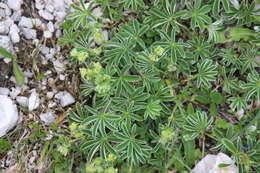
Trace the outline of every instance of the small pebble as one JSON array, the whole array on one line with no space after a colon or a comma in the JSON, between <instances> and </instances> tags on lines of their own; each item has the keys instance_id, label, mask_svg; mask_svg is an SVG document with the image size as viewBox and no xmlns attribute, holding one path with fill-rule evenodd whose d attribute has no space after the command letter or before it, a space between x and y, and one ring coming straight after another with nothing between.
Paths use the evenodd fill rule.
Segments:
<instances>
[{"instance_id":1,"label":"small pebble","mask_svg":"<svg viewBox=\"0 0 260 173\"><path fill-rule=\"evenodd\" d=\"M62 107L65 107L74 103L75 101L74 97L69 93L66 91L62 91L64 92L59 92L59 93L55 95L55 98L59 100Z\"/></svg>"},{"instance_id":2,"label":"small pebble","mask_svg":"<svg viewBox=\"0 0 260 173\"><path fill-rule=\"evenodd\" d=\"M40 119L47 125L48 125L56 120L56 116L51 112L46 112L48 113L44 113L40 115Z\"/></svg>"},{"instance_id":3,"label":"small pebble","mask_svg":"<svg viewBox=\"0 0 260 173\"><path fill-rule=\"evenodd\" d=\"M17 95L16 100L20 106L27 107L28 107L28 98L23 96L18 96Z\"/></svg>"},{"instance_id":4,"label":"small pebble","mask_svg":"<svg viewBox=\"0 0 260 173\"><path fill-rule=\"evenodd\" d=\"M34 110L38 108L40 104L40 100L38 94L37 94L35 89L33 89L28 101L28 107L29 111L30 111Z\"/></svg>"}]
</instances>

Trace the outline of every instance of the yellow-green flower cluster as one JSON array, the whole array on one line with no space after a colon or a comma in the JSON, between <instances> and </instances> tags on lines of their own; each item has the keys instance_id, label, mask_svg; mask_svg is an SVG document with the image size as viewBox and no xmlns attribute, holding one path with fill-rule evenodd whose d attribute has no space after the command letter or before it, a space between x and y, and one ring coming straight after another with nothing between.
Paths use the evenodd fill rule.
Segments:
<instances>
[{"instance_id":1,"label":"yellow-green flower cluster","mask_svg":"<svg viewBox=\"0 0 260 173\"><path fill-rule=\"evenodd\" d=\"M81 51L77 51L79 50L75 48L73 49L72 50L70 54L72 57L76 57L79 62L85 62L86 58L90 57L89 56L88 52Z\"/></svg>"},{"instance_id":2,"label":"yellow-green flower cluster","mask_svg":"<svg viewBox=\"0 0 260 173\"><path fill-rule=\"evenodd\" d=\"M102 42L104 40L104 36L101 30L102 29L94 29L93 36L93 40L98 42Z\"/></svg>"},{"instance_id":3,"label":"yellow-green flower cluster","mask_svg":"<svg viewBox=\"0 0 260 173\"><path fill-rule=\"evenodd\" d=\"M111 84L110 86L111 80L111 76L108 75L103 73L103 69L100 63L98 61L97 63L93 63L89 69L83 68L80 69L80 73L82 78L91 81L95 84L95 90L100 94L104 94L108 92L111 88Z\"/></svg>"},{"instance_id":4,"label":"yellow-green flower cluster","mask_svg":"<svg viewBox=\"0 0 260 173\"><path fill-rule=\"evenodd\" d=\"M149 54L148 57L151 61L157 62L159 59L159 57L163 55L165 51L164 48L163 48L160 46L159 46L155 48L152 53Z\"/></svg>"},{"instance_id":5,"label":"yellow-green flower cluster","mask_svg":"<svg viewBox=\"0 0 260 173\"><path fill-rule=\"evenodd\" d=\"M116 156L115 155L110 153L108 156L107 160L111 162L115 161L116 160Z\"/></svg>"},{"instance_id":6,"label":"yellow-green flower cluster","mask_svg":"<svg viewBox=\"0 0 260 173\"><path fill-rule=\"evenodd\" d=\"M101 74L102 68L101 64L98 61L97 63L93 63L89 69L84 68L80 68L80 74L83 79L92 80L97 76Z\"/></svg>"},{"instance_id":7,"label":"yellow-green flower cluster","mask_svg":"<svg viewBox=\"0 0 260 173\"><path fill-rule=\"evenodd\" d=\"M79 138L83 136L83 132L82 131L84 128L85 127L74 122L69 126L69 127L71 135L76 138Z\"/></svg>"},{"instance_id":8,"label":"yellow-green flower cluster","mask_svg":"<svg viewBox=\"0 0 260 173\"><path fill-rule=\"evenodd\" d=\"M97 158L91 163L87 164L86 168L86 172L89 173L118 173L118 170L111 166L108 166L106 162L101 158Z\"/></svg>"},{"instance_id":9,"label":"yellow-green flower cluster","mask_svg":"<svg viewBox=\"0 0 260 173\"><path fill-rule=\"evenodd\" d=\"M101 75L97 76L97 77L95 81L96 86L95 89L98 93L103 94L107 93L111 88L110 81L111 83L111 77L108 75L105 74Z\"/></svg>"},{"instance_id":10,"label":"yellow-green flower cluster","mask_svg":"<svg viewBox=\"0 0 260 173\"><path fill-rule=\"evenodd\" d=\"M160 143L161 142L163 144L165 144L173 139L174 135L173 129L171 128L167 128L161 131Z\"/></svg>"}]
</instances>

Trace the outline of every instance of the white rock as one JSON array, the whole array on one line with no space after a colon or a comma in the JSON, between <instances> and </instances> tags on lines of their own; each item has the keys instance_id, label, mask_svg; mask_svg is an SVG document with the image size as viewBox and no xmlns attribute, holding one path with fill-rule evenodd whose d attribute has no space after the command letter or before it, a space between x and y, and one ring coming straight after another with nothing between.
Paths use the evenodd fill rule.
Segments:
<instances>
[{"instance_id":1,"label":"white rock","mask_svg":"<svg viewBox=\"0 0 260 173\"><path fill-rule=\"evenodd\" d=\"M25 71L24 74L27 78L32 78L34 74L35 73L33 73L29 71Z\"/></svg>"},{"instance_id":2,"label":"white rock","mask_svg":"<svg viewBox=\"0 0 260 173\"><path fill-rule=\"evenodd\" d=\"M48 60L53 59L54 58L54 54L48 53L50 54L47 54L45 58Z\"/></svg>"},{"instance_id":3,"label":"white rock","mask_svg":"<svg viewBox=\"0 0 260 173\"><path fill-rule=\"evenodd\" d=\"M51 38L52 36L52 32L51 32L47 30L46 32L45 30L43 34L45 38Z\"/></svg>"},{"instance_id":4,"label":"white rock","mask_svg":"<svg viewBox=\"0 0 260 173\"><path fill-rule=\"evenodd\" d=\"M56 38L60 38L62 35L62 33L60 29L58 29L57 31L56 29L55 36Z\"/></svg>"},{"instance_id":5,"label":"white rock","mask_svg":"<svg viewBox=\"0 0 260 173\"><path fill-rule=\"evenodd\" d=\"M20 40L19 31L20 31L16 24L12 24L14 25L11 25L9 35L13 43L17 43L21 41Z\"/></svg>"},{"instance_id":6,"label":"white rock","mask_svg":"<svg viewBox=\"0 0 260 173\"><path fill-rule=\"evenodd\" d=\"M31 18L29 18L22 16L19 22L19 26L22 27L31 28L29 29L33 28L33 19Z\"/></svg>"},{"instance_id":7,"label":"white rock","mask_svg":"<svg viewBox=\"0 0 260 173\"><path fill-rule=\"evenodd\" d=\"M64 0L60 0L58 1L52 0L52 3L54 7L56 10L63 9L65 8L65 5Z\"/></svg>"},{"instance_id":8,"label":"white rock","mask_svg":"<svg viewBox=\"0 0 260 173\"><path fill-rule=\"evenodd\" d=\"M9 37L7 36L0 35L0 46L6 49L7 51L12 52L13 52L13 46L11 41ZM0 54L0 59L3 58L2 54L1 56Z\"/></svg>"},{"instance_id":9,"label":"white rock","mask_svg":"<svg viewBox=\"0 0 260 173\"><path fill-rule=\"evenodd\" d=\"M5 3L1 3L0 1L0 10L2 7L3 11L3 15L0 16L4 17L12 15L11 14L11 10Z\"/></svg>"},{"instance_id":10,"label":"white rock","mask_svg":"<svg viewBox=\"0 0 260 173\"><path fill-rule=\"evenodd\" d=\"M51 112L46 112L48 113L44 113L40 115L40 118L44 123L48 125L56 120L56 116Z\"/></svg>"},{"instance_id":11,"label":"white rock","mask_svg":"<svg viewBox=\"0 0 260 173\"><path fill-rule=\"evenodd\" d=\"M29 111L30 111L34 110L38 108L40 104L40 100L38 95L35 90L36 89L33 89L28 101L28 107Z\"/></svg>"},{"instance_id":12,"label":"white rock","mask_svg":"<svg viewBox=\"0 0 260 173\"><path fill-rule=\"evenodd\" d=\"M2 137L3 136L17 124L19 118L18 117L18 113L17 108L15 104L13 104L12 100L6 96L0 95L0 130L0 137Z\"/></svg>"},{"instance_id":13,"label":"white rock","mask_svg":"<svg viewBox=\"0 0 260 173\"><path fill-rule=\"evenodd\" d=\"M16 88L12 87L11 90L10 95L12 99L15 99L21 92L21 88L19 87L14 87Z\"/></svg>"},{"instance_id":14,"label":"white rock","mask_svg":"<svg viewBox=\"0 0 260 173\"><path fill-rule=\"evenodd\" d=\"M60 74L59 77L60 80L63 81L65 80L66 76L62 74Z\"/></svg>"},{"instance_id":15,"label":"white rock","mask_svg":"<svg viewBox=\"0 0 260 173\"><path fill-rule=\"evenodd\" d=\"M47 4L45 8L47 10L49 11L47 12L53 13L54 12L54 8L52 4ZM59 0L59 1L60 1L61 0ZM57 2L58 2L58 1L57 0Z\"/></svg>"},{"instance_id":16,"label":"white rock","mask_svg":"<svg viewBox=\"0 0 260 173\"><path fill-rule=\"evenodd\" d=\"M7 95L5 96L9 95L10 91L8 88L6 88L0 87L0 95Z\"/></svg>"},{"instance_id":17,"label":"white rock","mask_svg":"<svg viewBox=\"0 0 260 173\"><path fill-rule=\"evenodd\" d=\"M62 91L64 92L60 92L54 96L56 97L54 98L58 99L62 107L65 107L69 105L74 103L75 101L74 97L69 93L66 91Z\"/></svg>"},{"instance_id":18,"label":"white rock","mask_svg":"<svg viewBox=\"0 0 260 173\"><path fill-rule=\"evenodd\" d=\"M244 110L245 109L241 109L237 111L238 118L239 120L244 117L245 114L243 113L245 113Z\"/></svg>"},{"instance_id":19,"label":"white rock","mask_svg":"<svg viewBox=\"0 0 260 173\"><path fill-rule=\"evenodd\" d=\"M45 10L40 10L39 13L40 16L44 18L44 19L49 21L54 19L54 16L52 14Z\"/></svg>"},{"instance_id":20,"label":"white rock","mask_svg":"<svg viewBox=\"0 0 260 173\"><path fill-rule=\"evenodd\" d=\"M21 9L21 5L23 2L23 0L8 0L7 3L8 7L16 11L20 10Z\"/></svg>"},{"instance_id":21,"label":"white rock","mask_svg":"<svg viewBox=\"0 0 260 173\"><path fill-rule=\"evenodd\" d=\"M52 99L54 95L54 93L52 92L48 92L47 91L46 96L48 99Z\"/></svg>"},{"instance_id":22,"label":"white rock","mask_svg":"<svg viewBox=\"0 0 260 173\"><path fill-rule=\"evenodd\" d=\"M9 31L9 27L15 22L11 19L9 18L5 20L0 22L0 34L7 34Z\"/></svg>"},{"instance_id":23,"label":"white rock","mask_svg":"<svg viewBox=\"0 0 260 173\"><path fill-rule=\"evenodd\" d=\"M12 15L11 18L12 20L17 22L20 21L22 15L22 11L20 9L19 11L15 11Z\"/></svg>"},{"instance_id":24,"label":"white rock","mask_svg":"<svg viewBox=\"0 0 260 173\"><path fill-rule=\"evenodd\" d=\"M65 69L65 68L64 64L59 61L60 60L56 60L54 61L53 62L53 63L55 70L59 73L64 71Z\"/></svg>"},{"instance_id":25,"label":"white rock","mask_svg":"<svg viewBox=\"0 0 260 173\"><path fill-rule=\"evenodd\" d=\"M40 51L43 55L45 55L49 53L50 52L50 48L49 48L45 46L41 46Z\"/></svg>"},{"instance_id":26,"label":"white rock","mask_svg":"<svg viewBox=\"0 0 260 173\"><path fill-rule=\"evenodd\" d=\"M54 26L52 22L50 20L50 23L49 21L47 25L48 31L53 32L54 32Z\"/></svg>"},{"instance_id":27,"label":"white rock","mask_svg":"<svg viewBox=\"0 0 260 173\"><path fill-rule=\"evenodd\" d=\"M37 30L25 28L22 28L22 32L26 39L36 39L37 34L36 31Z\"/></svg>"},{"instance_id":28,"label":"white rock","mask_svg":"<svg viewBox=\"0 0 260 173\"><path fill-rule=\"evenodd\" d=\"M28 98L23 96L18 96L17 95L16 100L20 106L27 107L28 107Z\"/></svg>"},{"instance_id":29,"label":"white rock","mask_svg":"<svg viewBox=\"0 0 260 173\"><path fill-rule=\"evenodd\" d=\"M62 10L63 11L57 11L53 14L55 14L55 18L58 22L62 22L65 18L67 14L66 13L66 12Z\"/></svg>"},{"instance_id":30,"label":"white rock","mask_svg":"<svg viewBox=\"0 0 260 173\"><path fill-rule=\"evenodd\" d=\"M191 172L192 173L238 173L238 169L231 158L225 154L221 153L216 154L218 155L213 155L209 154L204 157L201 161L199 161L195 167ZM231 164L228 166L223 168L219 168L220 163L221 164Z\"/></svg>"},{"instance_id":31,"label":"white rock","mask_svg":"<svg viewBox=\"0 0 260 173\"><path fill-rule=\"evenodd\" d=\"M43 9L45 5L43 0L35 0L35 5L38 10L42 10Z\"/></svg>"},{"instance_id":32,"label":"white rock","mask_svg":"<svg viewBox=\"0 0 260 173\"><path fill-rule=\"evenodd\" d=\"M55 102L51 102L49 103L48 104L48 108L52 108L56 106L57 104Z\"/></svg>"}]
</instances>

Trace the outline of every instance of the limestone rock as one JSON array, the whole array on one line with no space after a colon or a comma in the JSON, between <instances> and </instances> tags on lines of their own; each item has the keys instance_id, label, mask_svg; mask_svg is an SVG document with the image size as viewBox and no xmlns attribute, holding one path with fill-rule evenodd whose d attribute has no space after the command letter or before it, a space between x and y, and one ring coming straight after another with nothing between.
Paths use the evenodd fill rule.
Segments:
<instances>
[{"instance_id":1,"label":"limestone rock","mask_svg":"<svg viewBox=\"0 0 260 173\"><path fill-rule=\"evenodd\" d=\"M192 173L238 173L238 169L235 164L233 160L230 157L223 153L219 153L216 155L208 154L200 161L199 161L195 167L191 172ZM228 164L230 165L223 168L221 168L219 167L220 164Z\"/></svg>"},{"instance_id":2,"label":"limestone rock","mask_svg":"<svg viewBox=\"0 0 260 173\"><path fill-rule=\"evenodd\" d=\"M0 137L2 137L3 136L17 124L19 118L18 115L17 107L16 106L9 97L1 95L0 96L0 131Z\"/></svg>"}]
</instances>

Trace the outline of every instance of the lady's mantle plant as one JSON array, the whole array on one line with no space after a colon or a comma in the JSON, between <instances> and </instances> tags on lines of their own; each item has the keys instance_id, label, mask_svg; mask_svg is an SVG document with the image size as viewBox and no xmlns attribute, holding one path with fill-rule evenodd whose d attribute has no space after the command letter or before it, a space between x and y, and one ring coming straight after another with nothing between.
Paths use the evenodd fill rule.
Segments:
<instances>
[{"instance_id":1,"label":"lady's mantle plant","mask_svg":"<svg viewBox=\"0 0 260 173\"><path fill-rule=\"evenodd\" d=\"M81 90L82 100L71 113L72 126L73 130L71 138L76 141L73 145L78 146L79 157L88 162L87 172L98 172L93 167L92 159L99 157L110 163L112 156L116 158L112 163L121 173L126 169L131 172L166 172L172 170L189 171L200 158L207 153L211 153L215 150L225 152L235 158L240 170L246 172L255 172L260 171L259 159L260 145L257 135L259 131L259 104L260 100L259 33L259 1L215 0L149 0L91 1L87 8L82 0L78 5L72 5L76 12L69 16L64 25L64 35L60 42L63 46L69 44L74 47L71 52L72 61L77 65L82 81ZM100 17L95 17L91 11L97 7L104 9L104 15ZM237 112L243 109L245 113L238 120ZM104 30L109 30L109 41L103 34ZM257 128L254 132L247 129L253 126ZM244 145L251 146L244 150ZM80 128L76 129L76 123Z\"/></svg>"}]
</instances>

